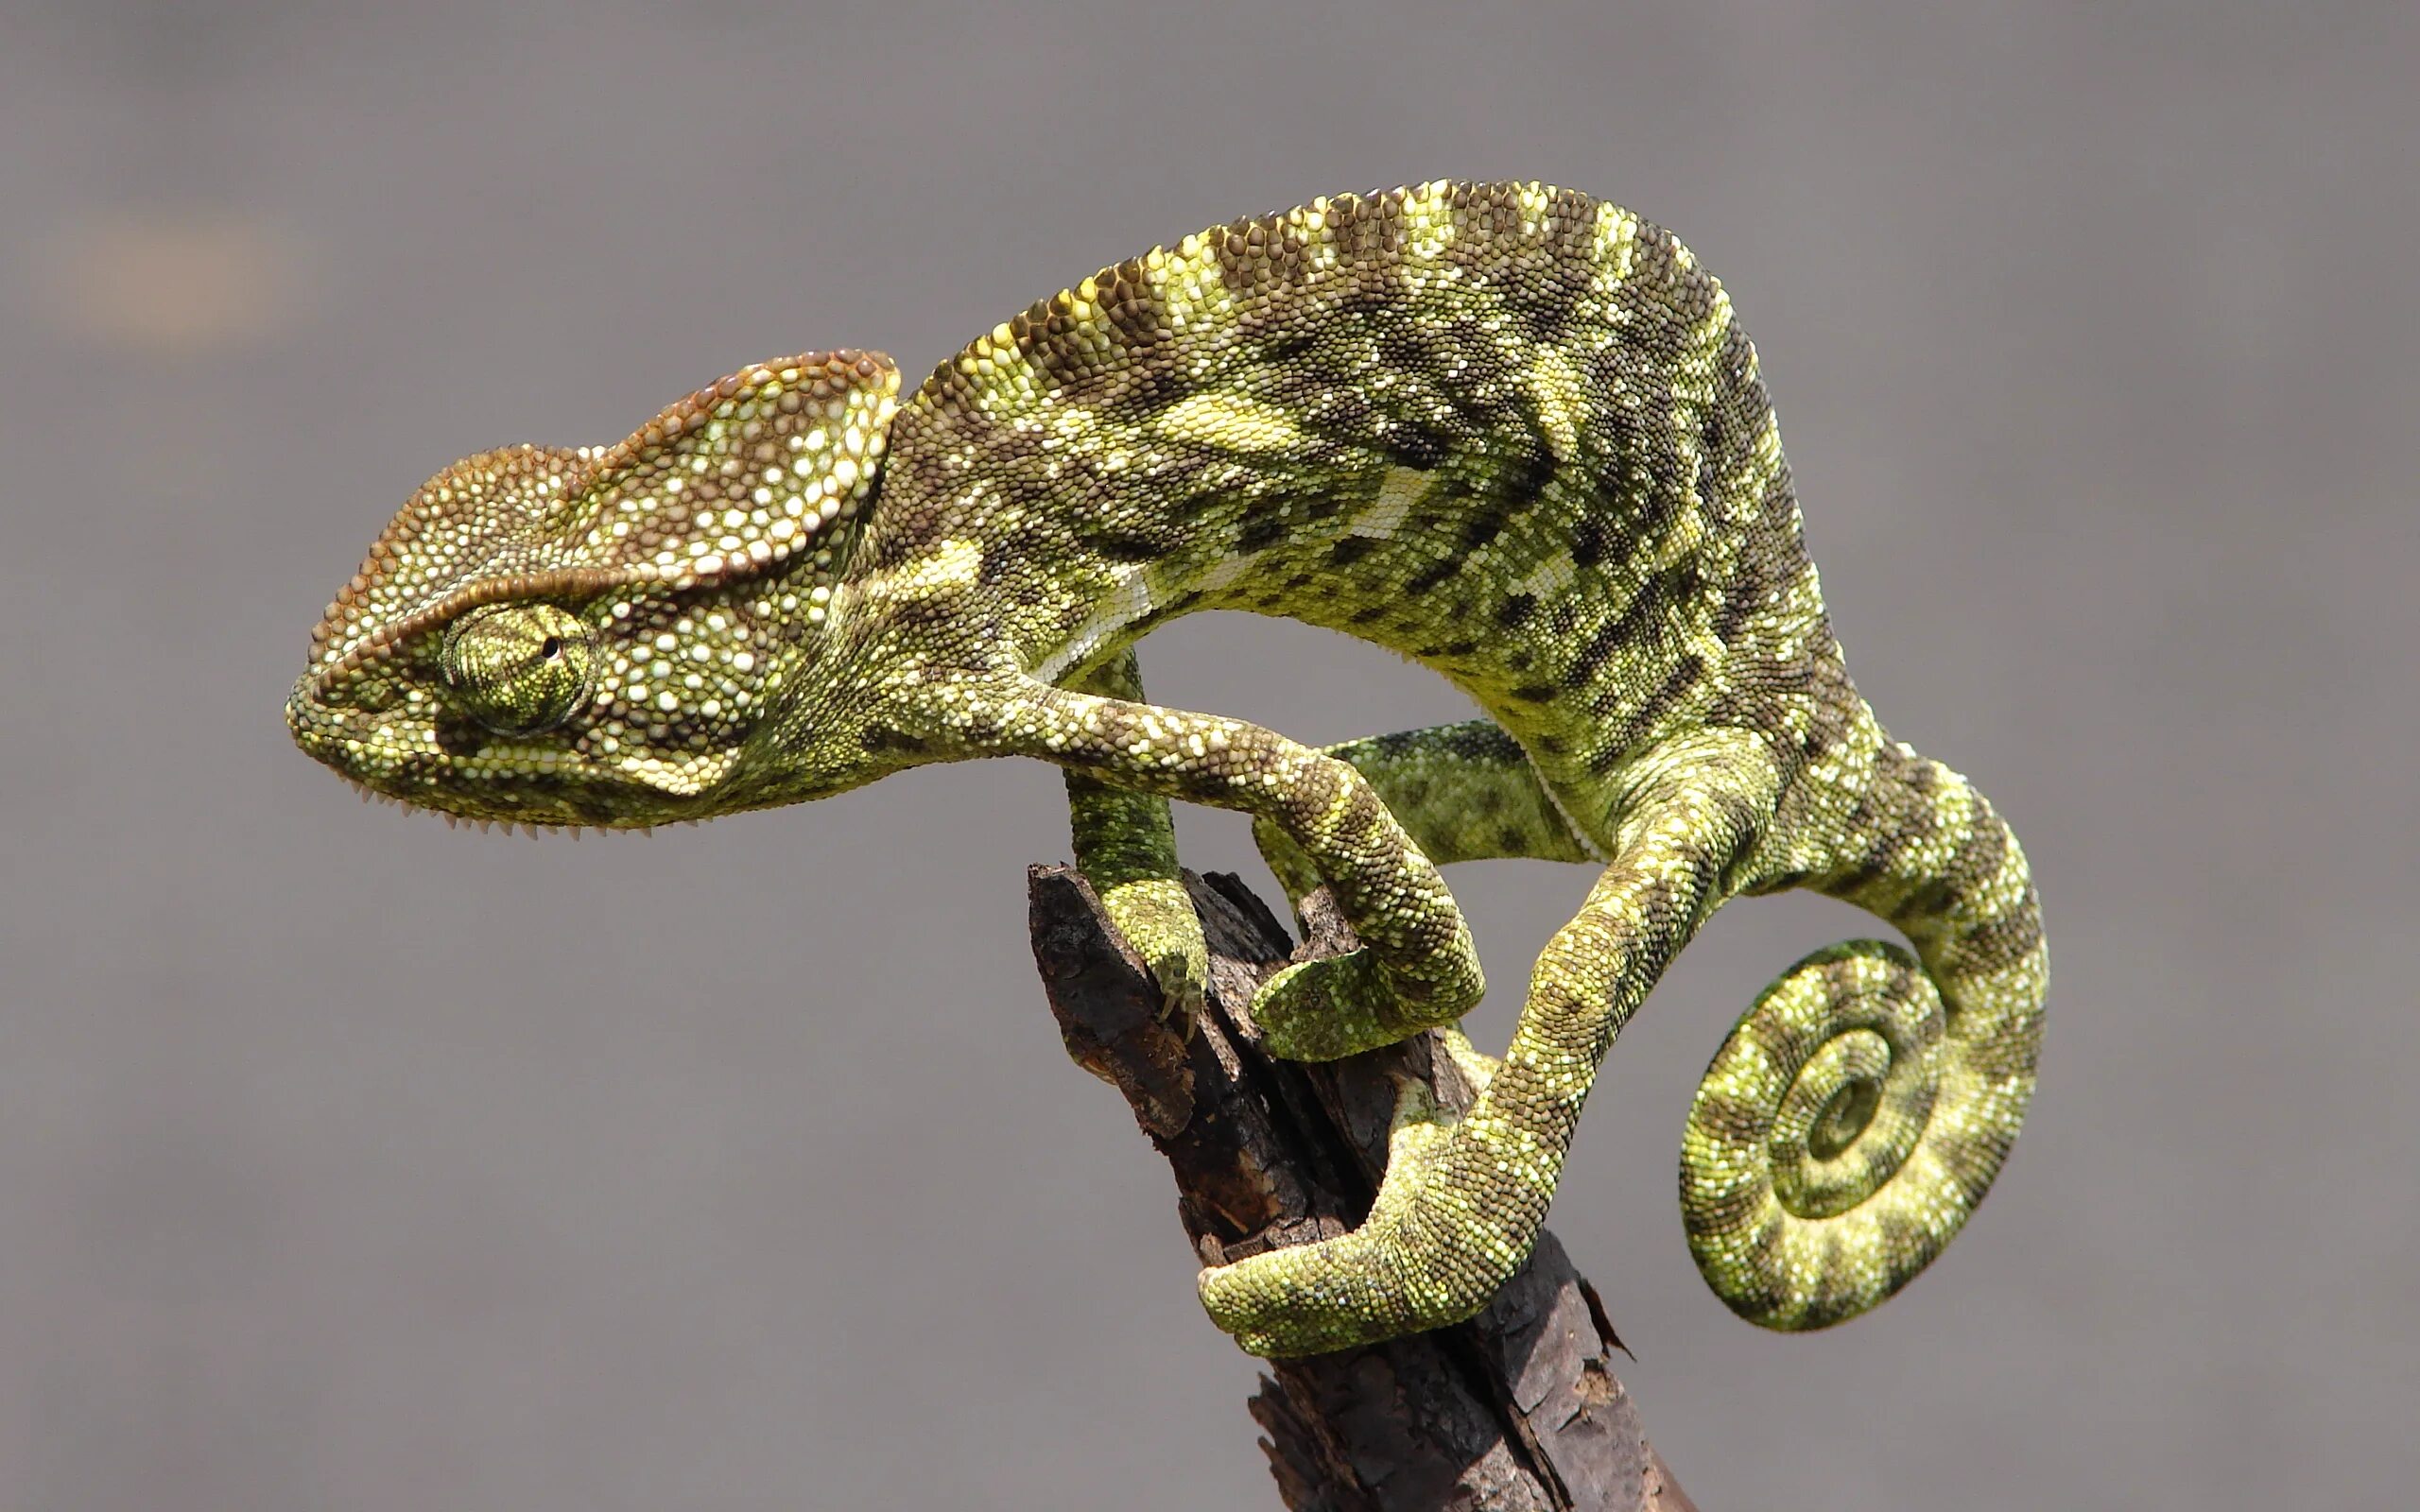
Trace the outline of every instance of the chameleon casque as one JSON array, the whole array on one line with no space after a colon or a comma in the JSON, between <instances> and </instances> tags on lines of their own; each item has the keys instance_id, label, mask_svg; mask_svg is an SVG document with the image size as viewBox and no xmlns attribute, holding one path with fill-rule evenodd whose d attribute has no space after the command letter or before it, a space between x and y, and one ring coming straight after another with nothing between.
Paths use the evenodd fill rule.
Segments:
<instances>
[{"instance_id":1,"label":"chameleon casque","mask_svg":"<svg viewBox=\"0 0 2420 1512\"><path fill-rule=\"evenodd\" d=\"M1288 966L1259 989L1253 1015L1275 1054L1336 1058L1458 1021L1481 996L1480 967L1439 865L1518 855L1599 866L1587 900L1537 960L1512 1042L1499 1063L1448 1040L1483 1090L1460 1120L1408 1107L1373 1211L1356 1232L1204 1270L1200 1295L1216 1323L1259 1354L1312 1353L1461 1320L1484 1305L1533 1244L1586 1092L1612 1040L1678 950L1726 898L1806 885L1864 906L1915 947L1854 940L1798 962L1739 1021L1700 1086L1684 1141L1681 1205L1701 1271L1731 1309L1769 1328L1817 1329L1878 1303L1930 1262L1986 1192L2017 1132L2035 1076L2047 965L2035 894L2014 836L1964 779L1888 737L1852 684L1825 613L1755 355L1720 286L1668 232L1608 203L1540 184L1438 182L1231 222L1107 269L993 329L897 401L898 369L873 352L813 352L748 369L673 405L613 448L508 447L457 462L420 489L326 611L286 715L301 747L369 791L457 816L542 827L641 827L824 797L918 765L1015 754L1067 770L1080 862L1179 1008L1200 1001L1205 954L1177 879L1167 799L1243 810L1290 895L1325 884L1363 943L1350 954ZM1449 678L1486 717L1314 750L1251 723L1143 702L1132 643L1175 615L1216 608L1287 616L1379 644Z\"/></svg>"}]
</instances>

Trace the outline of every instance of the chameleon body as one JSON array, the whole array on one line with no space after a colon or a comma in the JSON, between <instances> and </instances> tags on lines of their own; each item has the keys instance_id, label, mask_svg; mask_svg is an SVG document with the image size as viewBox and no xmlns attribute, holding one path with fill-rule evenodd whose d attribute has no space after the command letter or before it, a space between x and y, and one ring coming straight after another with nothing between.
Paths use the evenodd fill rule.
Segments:
<instances>
[{"instance_id":1,"label":"chameleon body","mask_svg":"<svg viewBox=\"0 0 2420 1512\"><path fill-rule=\"evenodd\" d=\"M1755 355L1720 286L1669 233L1609 203L1539 184L1440 182L1229 223L1105 270L992 330L896 402L897 369L873 352L814 353L752 368L680 403L614 448L488 452L441 472L406 507L326 613L287 716L302 747L371 791L458 816L542 826L637 827L821 797L921 763L1022 754L1067 769L1080 861L1180 1006L1200 993L1201 939L1175 885L1167 799L1244 810L1289 892L1327 885L1362 943L1352 954L1288 967L1259 990L1253 1016L1277 1054L1337 1057L1456 1022L1480 996L1480 969L1439 865L1512 854L1598 865L1596 885L1535 964L1512 1044L1499 1063L1448 1042L1485 1085L1458 1122L1407 1102L1374 1211L1354 1233L1204 1270L1200 1290L1213 1319L1256 1353L1312 1353L1455 1321L1479 1309L1530 1250L1594 1074L1616 1034L1697 927L1729 897L1807 885L1864 906L1914 946L1852 941L1800 961L1739 1022L1701 1085L1684 1141L1683 1214L1702 1272L1735 1312L1776 1329L1821 1328L1877 1303L1927 1264L1983 1195L2017 1131L2035 1075L2047 964L2035 897L2015 838L1965 780L1888 737L1852 685L1825 614ZM1132 643L1172 616L1215 608L1288 616L1391 647L1451 679L1483 718L1316 750L1249 723L1143 702Z\"/></svg>"}]
</instances>

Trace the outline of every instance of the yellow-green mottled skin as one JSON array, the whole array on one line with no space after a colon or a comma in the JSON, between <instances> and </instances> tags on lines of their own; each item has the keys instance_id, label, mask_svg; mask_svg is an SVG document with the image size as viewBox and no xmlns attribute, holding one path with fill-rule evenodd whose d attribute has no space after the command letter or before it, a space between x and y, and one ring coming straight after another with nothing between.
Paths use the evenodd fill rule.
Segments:
<instances>
[{"instance_id":1,"label":"yellow-green mottled skin","mask_svg":"<svg viewBox=\"0 0 2420 1512\"><path fill-rule=\"evenodd\" d=\"M1344 1056L1458 1020L1480 996L1479 965L1438 865L1509 854L1601 865L1588 900L1538 959L1512 1047L1459 1122L1408 1103L1376 1206L1357 1232L1204 1271L1201 1293L1215 1321L1258 1353L1311 1353L1458 1320L1483 1305L1533 1244L1583 1099L1612 1039L1698 925L1729 896L1808 885L1867 907L1915 946L1853 941L1800 962L1740 1021L1702 1084L1684 1143L1683 1212L1702 1270L1736 1312L1772 1328L1820 1328L1875 1305L1923 1268L1983 1195L2019 1127L2038 1054L2047 958L2028 868L2009 829L1963 779L1888 738L1851 684L1825 616L1756 358L1720 285L1670 234L1607 203L1539 184L1436 183L1234 222L1105 270L976 340L898 404L896 369L873 352L812 353L735 373L609 450L489 452L441 472L406 507L328 611L287 714L302 747L372 792L478 820L627 828L821 797L914 765L999 754L1041 757L1068 770L1080 858L1179 1006L1199 999L1202 942L1175 883L1166 798L1245 810L1289 891L1327 884L1364 944L1353 955L1288 968L1253 1005L1271 1049L1299 1058ZM1334 627L1414 658L1456 682L1486 717L1317 751L1244 722L1144 703L1130 646L1176 614L1223 607Z\"/></svg>"}]
</instances>

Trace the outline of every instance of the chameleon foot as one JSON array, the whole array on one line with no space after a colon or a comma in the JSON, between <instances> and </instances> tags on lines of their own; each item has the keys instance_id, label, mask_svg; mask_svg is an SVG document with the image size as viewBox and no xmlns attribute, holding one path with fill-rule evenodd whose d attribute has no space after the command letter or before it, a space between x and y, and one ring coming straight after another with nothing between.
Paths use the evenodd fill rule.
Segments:
<instances>
[{"instance_id":1,"label":"chameleon foot","mask_svg":"<svg viewBox=\"0 0 2420 1512\"><path fill-rule=\"evenodd\" d=\"M1375 961L1365 949L1285 967L1258 988L1252 1003L1252 1015L1266 1051L1282 1058L1309 1061L1333 1060L1397 1041L1409 1032L1392 1026L1400 1011L1379 978Z\"/></svg>"},{"instance_id":2,"label":"chameleon foot","mask_svg":"<svg viewBox=\"0 0 2420 1512\"><path fill-rule=\"evenodd\" d=\"M1462 1321L1483 1307L1524 1257L1468 1231L1469 1221L1432 1192L1430 1178L1451 1141L1454 1124L1418 1082L1400 1082L1385 1177L1368 1218L1358 1229L1334 1239L1278 1250L1204 1270L1198 1280L1200 1296L1213 1321L1249 1352L1267 1357L1301 1356L1354 1347Z\"/></svg>"},{"instance_id":3,"label":"chameleon foot","mask_svg":"<svg viewBox=\"0 0 2420 1512\"><path fill-rule=\"evenodd\" d=\"M1268 1052L1283 1058L1310 1061L1333 1060L1404 1040L1422 1030L1457 1022L1476 1005L1482 989L1475 969L1447 988L1421 990L1386 975L1376 958L1366 948L1285 967L1260 987L1252 1003L1252 1016Z\"/></svg>"},{"instance_id":4,"label":"chameleon foot","mask_svg":"<svg viewBox=\"0 0 2420 1512\"><path fill-rule=\"evenodd\" d=\"M1143 959L1163 994L1163 1015L1180 1021L1188 1039L1204 1003L1208 977L1208 954L1199 919L1182 883L1172 878L1150 878L1120 883L1100 891L1101 905L1125 940Z\"/></svg>"}]
</instances>

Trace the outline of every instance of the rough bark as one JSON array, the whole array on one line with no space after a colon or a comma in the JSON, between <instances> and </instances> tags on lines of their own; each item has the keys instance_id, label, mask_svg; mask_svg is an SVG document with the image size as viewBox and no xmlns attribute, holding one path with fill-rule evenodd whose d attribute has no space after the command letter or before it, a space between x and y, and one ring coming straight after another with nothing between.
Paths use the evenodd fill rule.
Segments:
<instances>
[{"instance_id":1,"label":"rough bark","mask_svg":"<svg viewBox=\"0 0 2420 1512\"><path fill-rule=\"evenodd\" d=\"M1072 1057L1120 1090L1178 1180L1180 1216L1206 1264L1348 1229L1361 1218L1383 1166L1396 1076L1421 1078L1448 1108L1466 1108L1471 1091L1429 1036L1328 1067L1270 1060L1253 1046L1247 1006L1254 986L1294 954L1291 940L1264 903L1234 876L1186 877L1212 951L1211 999L1192 1038L1164 1016L1161 995L1072 867L1037 867L1028 874L1031 932L1037 963ZM1272 1364L1250 1404L1285 1505L1296 1512L1431 1512L1435 1509L1570 1509L1574 1512L1695 1512L1646 1438L1632 1399L1611 1367L1618 1341L1598 1297L1549 1233L1495 1302L1468 1324L1368 1348ZM1349 948L1350 938L1321 893L1308 902L1306 956Z\"/></svg>"}]
</instances>

